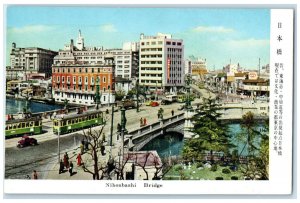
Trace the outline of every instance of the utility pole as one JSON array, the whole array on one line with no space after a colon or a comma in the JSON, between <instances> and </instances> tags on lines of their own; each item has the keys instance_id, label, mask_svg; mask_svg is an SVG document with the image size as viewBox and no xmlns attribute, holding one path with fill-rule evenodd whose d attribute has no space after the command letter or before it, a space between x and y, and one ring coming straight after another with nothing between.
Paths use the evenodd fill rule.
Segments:
<instances>
[{"instance_id":1,"label":"utility pole","mask_svg":"<svg viewBox=\"0 0 300 203\"><path fill-rule=\"evenodd\" d=\"M58 126L59 124L58 129L58 163L60 163L60 122L58 122Z\"/></svg>"},{"instance_id":2,"label":"utility pole","mask_svg":"<svg viewBox=\"0 0 300 203\"><path fill-rule=\"evenodd\" d=\"M112 106L111 118L111 122L110 137L110 145L112 148L113 143L112 145L113 134L113 130L114 116L114 103Z\"/></svg>"},{"instance_id":3,"label":"utility pole","mask_svg":"<svg viewBox=\"0 0 300 203\"><path fill-rule=\"evenodd\" d=\"M258 71L258 78L260 78L260 58L259 58Z\"/></svg>"},{"instance_id":4,"label":"utility pole","mask_svg":"<svg viewBox=\"0 0 300 203\"><path fill-rule=\"evenodd\" d=\"M123 98L122 102L121 115L121 133L122 141L121 145L122 149L122 161L123 163L124 153L124 138L126 130L126 121L127 123L125 112L126 110L124 106L124 102L125 102Z\"/></svg>"},{"instance_id":5,"label":"utility pole","mask_svg":"<svg viewBox=\"0 0 300 203\"><path fill-rule=\"evenodd\" d=\"M99 103L101 106L101 100L100 85L100 81L98 77L97 76L96 83L96 88L95 99L94 99L96 103L96 108L98 111L99 107Z\"/></svg>"},{"instance_id":6,"label":"utility pole","mask_svg":"<svg viewBox=\"0 0 300 203\"><path fill-rule=\"evenodd\" d=\"M136 97L137 101L136 112L139 112L139 82L137 78L136 85Z\"/></svg>"}]
</instances>

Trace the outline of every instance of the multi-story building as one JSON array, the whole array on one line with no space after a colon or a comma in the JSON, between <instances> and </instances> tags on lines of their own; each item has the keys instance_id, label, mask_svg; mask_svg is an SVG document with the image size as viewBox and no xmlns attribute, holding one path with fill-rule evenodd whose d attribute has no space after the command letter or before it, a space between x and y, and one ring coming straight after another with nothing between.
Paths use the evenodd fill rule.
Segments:
<instances>
[{"instance_id":1,"label":"multi-story building","mask_svg":"<svg viewBox=\"0 0 300 203\"><path fill-rule=\"evenodd\" d=\"M239 62L238 64L229 64L224 67L223 66L223 71L227 73L234 73L241 72L242 70L241 66L240 68Z\"/></svg>"},{"instance_id":2,"label":"multi-story building","mask_svg":"<svg viewBox=\"0 0 300 203\"><path fill-rule=\"evenodd\" d=\"M45 73L47 77L51 76L51 67L53 63L53 60L57 53L56 51L49 50L41 48L35 47L20 48L16 47L16 43L12 43L12 47L10 55L10 60L11 66L9 71L14 72L14 70L17 70L21 72L20 76L24 77L25 80L26 78L26 74L29 73Z\"/></svg>"},{"instance_id":3,"label":"multi-story building","mask_svg":"<svg viewBox=\"0 0 300 203\"><path fill-rule=\"evenodd\" d=\"M157 36L146 36L143 34L141 34L140 39L139 64L139 83L147 88L148 90L153 91L162 90L160 91L174 92L179 88L184 86L184 47L182 39L172 39L172 35L158 33Z\"/></svg>"},{"instance_id":4,"label":"multi-story building","mask_svg":"<svg viewBox=\"0 0 300 203\"><path fill-rule=\"evenodd\" d=\"M77 40L75 45L72 39L70 44L66 44L63 50L59 50L59 55L55 57L55 63L64 63L68 61L75 61L80 62L84 64L104 64L104 58L106 54L111 54L114 56L115 66L115 76L124 78L128 79L136 77L136 70L138 66L136 61L138 61L138 57L137 50L138 52L137 43L127 43L123 45L123 49L103 49L103 47L86 47L84 44L84 39L82 35L80 30Z\"/></svg>"},{"instance_id":5,"label":"multi-story building","mask_svg":"<svg viewBox=\"0 0 300 203\"><path fill-rule=\"evenodd\" d=\"M96 104L94 100L96 92L97 85L101 86L100 87L101 100L101 104L114 103L115 99L115 92L114 63L114 59L112 55L108 55L103 59L105 60L104 64L85 64L81 62L75 61L69 61L66 63L55 63L52 68L52 91L53 97L55 101L62 102L67 99L71 103L90 105ZM98 85L97 83L98 79L99 80Z\"/></svg>"},{"instance_id":6,"label":"multi-story building","mask_svg":"<svg viewBox=\"0 0 300 203\"><path fill-rule=\"evenodd\" d=\"M203 81L204 79L204 75L208 73L206 66L206 59L199 59L199 58L196 60L191 61L192 76Z\"/></svg>"},{"instance_id":7,"label":"multi-story building","mask_svg":"<svg viewBox=\"0 0 300 203\"><path fill-rule=\"evenodd\" d=\"M54 59L54 63L52 67L52 90L53 98L58 102L64 102L66 99L71 103L90 105L96 104L94 100L96 92L96 86L100 85L101 103L104 104L112 103L115 101L114 88L114 77L115 68L114 57L106 51L103 51L103 48L89 47L84 47L84 40L80 31L75 46L73 40L68 44L66 44L62 50L59 50L58 54ZM99 84L96 83L97 79L99 79Z\"/></svg>"}]
</instances>

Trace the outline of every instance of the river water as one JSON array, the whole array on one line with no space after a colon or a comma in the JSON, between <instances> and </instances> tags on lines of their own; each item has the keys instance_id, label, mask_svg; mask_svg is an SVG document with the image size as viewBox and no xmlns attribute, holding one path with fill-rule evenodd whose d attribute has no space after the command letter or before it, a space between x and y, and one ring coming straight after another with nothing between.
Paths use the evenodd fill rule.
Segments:
<instances>
[{"instance_id":1,"label":"river water","mask_svg":"<svg viewBox=\"0 0 300 203\"><path fill-rule=\"evenodd\" d=\"M184 145L184 140L182 135L178 134L166 134L160 136L156 138L151 141L141 149L141 151L146 150L156 150L160 156L160 157L173 156L180 155ZM232 143L236 145L238 150L241 155L246 155L246 151L245 149L243 150L245 143L242 138L238 138L243 136L239 134L243 133L242 132L241 124L237 123L232 124L228 124L229 130L232 136ZM263 127L262 126L261 123L258 127L259 129ZM258 139L255 144L258 145L259 141Z\"/></svg>"},{"instance_id":2,"label":"river water","mask_svg":"<svg viewBox=\"0 0 300 203\"><path fill-rule=\"evenodd\" d=\"M23 109L26 105L26 101L24 100L17 100L10 98L6 98L6 114L15 114L19 112L23 112ZM30 101L28 107L29 105L29 111L33 112L32 113L48 111L59 109L61 109L64 107L60 105L52 105L40 103Z\"/></svg>"}]
</instances>

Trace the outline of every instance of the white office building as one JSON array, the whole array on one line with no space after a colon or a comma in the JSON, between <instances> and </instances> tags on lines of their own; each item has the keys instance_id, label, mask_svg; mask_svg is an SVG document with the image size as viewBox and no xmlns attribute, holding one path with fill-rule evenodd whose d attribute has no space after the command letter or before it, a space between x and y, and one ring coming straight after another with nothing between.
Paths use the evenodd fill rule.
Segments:
<instances>
[{"instance_id":1,"label":"white office building","mask_svg":"<svg viewBox=\"0 0 300 203\"><path fill-rule=\"evenodd\" d=\"M184 62L184 47L182 39L172 39L172 36L170 34L166 34L158 33L157 36L146 36L143 34L140 35L139 62L139 83L144 86L151 91L158 91L175 92L179 88L184 86L184 73L185 69Z\"/></svg>"}]
</instances>

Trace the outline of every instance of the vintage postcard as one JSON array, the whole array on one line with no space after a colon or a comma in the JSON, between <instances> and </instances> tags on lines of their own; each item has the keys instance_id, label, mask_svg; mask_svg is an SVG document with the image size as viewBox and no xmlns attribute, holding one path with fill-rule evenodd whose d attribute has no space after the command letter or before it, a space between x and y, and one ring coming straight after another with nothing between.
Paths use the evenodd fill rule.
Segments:
<instances>
[{"instance_id":1,"label":"vintage postcard","mask_svg":"<svg viewBox=\"0 0 300 203\"><path fill-rule=\"evenodd\" d=\"M4 194L292 194L293 111L294 23L295 11L293 7L273 8L258 6L222 7L184 6L144 7L85 5L4 5L5 13L4 17L5 97L5 131L3 128L4 156Z\"/></svg>"}]
</instances>

